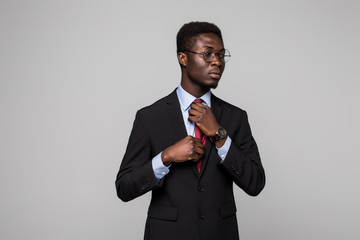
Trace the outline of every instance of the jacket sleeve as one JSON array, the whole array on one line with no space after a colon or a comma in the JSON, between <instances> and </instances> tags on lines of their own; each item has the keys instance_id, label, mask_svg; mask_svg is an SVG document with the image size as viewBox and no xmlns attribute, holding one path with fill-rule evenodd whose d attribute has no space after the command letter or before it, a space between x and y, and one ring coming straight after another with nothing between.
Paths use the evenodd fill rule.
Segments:
<instances>
[{"instance_id":1,"label":"jacket sleeve","mask_svg":"<svg viewBox=\"0 0 360 240\"><path fill-rule=\"evenodd\" d=\"M137 112L125 154L122 161L115 183L118 197L125 202L133 199L144 194L149 191L162 185L163 180L158 180L155 176L152 167L152 161L153 153L151 148L151 144L145 120L140 110Z\"/></svg>"},{"instance_id":2,"label":"jacket sleeve","mask_svg":"<svg viewBox=\"0 0 360 240\"><path fill-rule=\"evenodd\" d=\"M243 114L242 119L240 125L234 132L234 136L231 137L232 141L227 155L225 159L220 164L231 177L236 184L241 188L248 194L252 196L256 196L261 192L265 185L265 173L261 163L260 156L258 150L257 145L251 133L251 130L248 122L248 118L246 112L242 110Z\"/></svg>"}]
</instances>

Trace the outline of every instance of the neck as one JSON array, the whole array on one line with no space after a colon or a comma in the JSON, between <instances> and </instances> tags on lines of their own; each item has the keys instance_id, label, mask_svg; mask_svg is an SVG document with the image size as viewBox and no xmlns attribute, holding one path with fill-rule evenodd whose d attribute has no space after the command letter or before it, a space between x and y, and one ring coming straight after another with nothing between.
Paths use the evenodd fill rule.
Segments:
<instances>
[{"instance_id":1,"label":"neck","mask_svg":"<svg viewBox=\"0 0 360 240\"><path fill-rule=\"evenodd\" d=\"M207 88L202 88L201 86L194 84L190 84L189 81L183 81L182 79L181 83L181 87L187 92L193 96L197 98L199 98L209 91L211 89Z\"/></svg>"}]
</instances>

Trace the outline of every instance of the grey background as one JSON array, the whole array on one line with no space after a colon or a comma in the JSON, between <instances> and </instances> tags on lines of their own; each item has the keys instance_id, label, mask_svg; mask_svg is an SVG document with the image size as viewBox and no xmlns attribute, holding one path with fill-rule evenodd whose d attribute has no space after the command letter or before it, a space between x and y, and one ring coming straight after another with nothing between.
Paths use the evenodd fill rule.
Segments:
<instances>
[{"instance_id":1,"label":"grey background","mask_svg":"<svg viewBox=\"0 0 360 240\"><path fill-rule=\"evenodd\" d=\"M248 111L253 134L258 142L267 176L267 186L257 198L249 197L239 189L235 190L241 239L247 240L270 239L359 239L360 206L359 177L359 76L360 50L359 1L296 0L292 1L186 1L15 1L1 0L0 5L0 200L0 239L142 239L150 193L128 203L121 202L116 196L114 182L128 139L136 111L172 91L179 83L180 71L176 58L175 36L182 24L192 20L214 21L222 30L226 46L233 55L214 94Z\"/></svg>"}]
</instances>

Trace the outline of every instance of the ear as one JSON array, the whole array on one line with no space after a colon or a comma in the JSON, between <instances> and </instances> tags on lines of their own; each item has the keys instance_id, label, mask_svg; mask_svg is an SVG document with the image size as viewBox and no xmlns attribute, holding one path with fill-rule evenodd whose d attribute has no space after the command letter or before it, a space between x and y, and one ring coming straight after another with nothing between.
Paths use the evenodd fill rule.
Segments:
<instances>
[{"instance_id":1,"label":"ear","mask_svg":"<svg viewBox=\"0 0 360 240\"><path fill-rule=\"evenodd\" d=\"M177 54L179 64L183 67L186 67L187 65L187 59L188 61L187 56L185 53L181 52L179 52L178 55Z\"/></svg>"}]
</instances>

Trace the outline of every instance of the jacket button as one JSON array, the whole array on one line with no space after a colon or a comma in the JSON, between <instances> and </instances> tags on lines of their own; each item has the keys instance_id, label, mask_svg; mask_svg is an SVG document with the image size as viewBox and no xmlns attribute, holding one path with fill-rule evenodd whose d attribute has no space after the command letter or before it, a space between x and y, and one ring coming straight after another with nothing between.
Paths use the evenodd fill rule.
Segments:
<instances>
[{"instance_id":1,"label":"jacket button","mask_svg":"<svg viewBox=\"0 0 360 240\"><path fill-rule=\"evenodd\" d=\"M143 191L147 189L148 188L150 184L148 183L144 184L141 188L142 191L143 189Z\"/></svg>"},{"instance_id":2,"label":"jacket button","mask_svg":"<svg viewBox=\"0 0 360 240\"><path fill-rule=\"evenodd\" d=\"M200 192L204 192L205 188L203 186L199 185L198 186L198 191Z\"/></svg>"},{"instance_id":3,"label":"jacket button","mask_svg":"<svg viewBox=\"0 0 360 240\"><path fill-rule=\"evenodd\" d=\"M205 214L203 213L200 214L200 219L204 219L205 218Z\"/></svg>"}]
</instances>

